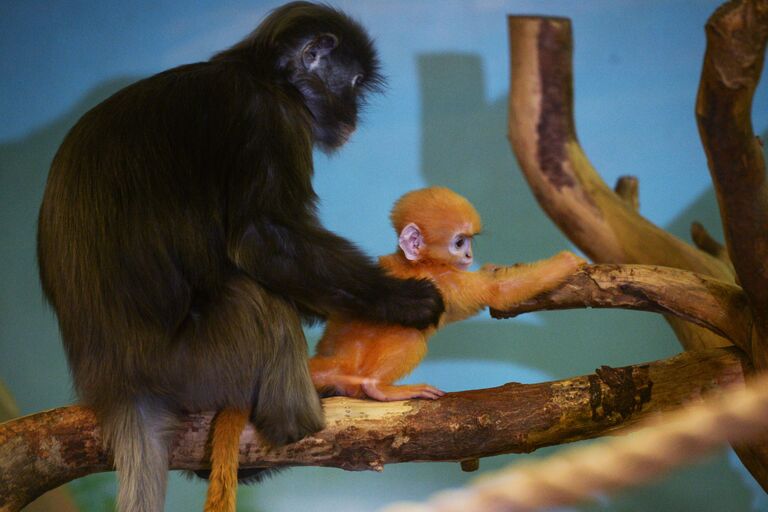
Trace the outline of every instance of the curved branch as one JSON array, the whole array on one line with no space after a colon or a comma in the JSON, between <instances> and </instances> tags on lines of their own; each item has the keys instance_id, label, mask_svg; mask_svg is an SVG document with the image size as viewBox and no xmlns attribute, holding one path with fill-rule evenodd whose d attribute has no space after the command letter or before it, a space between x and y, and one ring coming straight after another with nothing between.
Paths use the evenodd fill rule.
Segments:
<instances>
[{"instance_id":1,"label":"curved branch","mask_svg":"<svg viewBox=\"0 0 768 512\"><path fill-rule=\"evenodd\" d=\"M561 18L509 17L511 76L509 99L509 137L520 166L541 206L568 237L596 262L654 264L690 270L733 282L733 271L729 263L696 249L650 223L636 212L606 185L591 165L578 143L573 116L572 46L571 21ZM749 299L759 334L752 343L752 354L760 368L768 366L768 265L764 264L768 251L765 228L768 223L768 204L763 160L749 122L749 107L762 64L767 27L766 0L729 2L714 14L708 24L708 48L697 106L701 134L718 194L731 259ZM728 340L690 323L666 316L680 341L686 349L723 346ZM768 491L768 438L735 449L741 459L762 486Z\"/></svg>"},{"instance_id":2,"label":"curved branch","mask_svg":"<svg viewBox=\"0 0 768 512\"><path fill-rule=\"evenodd\" d=\"M521 168L540 205L571 241L596 262L611 263L642 263L685 269L733 282L733 277L727 264L693 247L649 222L605 183L589 162L577 140L573 115L572 56L571 25L569 19L559 18L510 16L508 20L510 41L511 77L509 100L509 138ZM680 320L668 318L684 347L691 349L727 345L728 341L709 331Z\"/></svg>"},{"instance_id":3,"label":"curved branch","mask_svg":"<svg viewBox=\"0 0 768 512\"><path fill-rule=\"evenodd\" d=\"M491 315L496 318L509 318L526 312L590 307L597 308L620 308L656 312L675 316L695 323L729 339L748 354L750 349L751 316L746 303L746 299L740 287L699 274L673 268L642 265L615 265L604 264L587 266L553 290L516 305L508 311L491 310Z\"/></svg>"},{"instance_id":4,"label":"curved branch","mask_svg":"<svg viewBox=\"0 0 768 512\"><path fill-rule=\"evenodd\" d=\"M706 28L707 45L696 105L698 127L717 197L730 260L748 298L755 321L755 334L752 341L752 360L757 368L768 369L768 267L765 263L768 258L768 187L762 149L751 125L751 107L753 95L761 74L768 35L768 2L764 0L728 2L717 10L708 21ZM759 442L734 447L742 461L768 492L768 436Z\"/></svg>"},{"instance_id":5,"label":"curved branch","mask_svg":"<svg viewBox=\"0 0 768 512\"><path fill-rule=\"evenodd\" d=\"M620 368L601 367L594 374L553 382L525 385L512 382L498 388L451 393L435 401L424 400L384 403L336 397L323 400L328 428L313 436L277 450L266 447L250 426L241 436L241 466L328 465L349 470L382 470L384 464L411 461L458 461L504 453L530 452L540 447L599 436L633 425L647 416L672 409L733 384L742 384L746 366L736 349L721 349L698 352L687 352L666 360ZM112 469L109 457L103 449L99 429L91 410L75 406L48 411L0 424L0 512L14 512L45 491L80 476ZM207 467L206 443L212 414L201 414L184 417L174 438L170 465L172 469L199 469Z\"/></svg>"},{"instance_id":6,"label":"curved branch","mask_svg":"<svg viewBox=\"0 0 768 512\"><path fill-rule=\"evenodd\" d=\"M729 255L755 316L755 325L760 335L759 348L754 346L757 367L768 367L768 264L768 188L763 150L752 129L751 116L752 99L762 70L768 38L768 0L732 1L720 7L706 24L707 45L696 106L698 126L718 201Z\"/></svg>"}]
</instances>

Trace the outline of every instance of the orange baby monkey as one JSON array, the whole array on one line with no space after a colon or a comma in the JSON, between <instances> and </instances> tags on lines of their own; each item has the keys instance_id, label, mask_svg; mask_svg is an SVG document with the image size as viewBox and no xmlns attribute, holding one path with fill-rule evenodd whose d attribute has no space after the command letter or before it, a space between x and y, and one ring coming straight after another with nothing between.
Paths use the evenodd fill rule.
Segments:
<instances>
[{"instance_id":1,"label":"orange baby monkey","mask_svg":"<svg viewBox=\"0 0 768 512\"><path fill-rule=\"evenodd\" d=\"M472 243L474 235L481 230L480 216L468 200L445 187L430 187L405 194L395 205L391 214L391 221L398 235L399 251L380 258L379 264L392 275L401 278L431 279L436 285L444 298L445 310L438 326L422 330L395 325L379 325L348 318L331 317L309 365L314 385L321 393L387 401L421 398L436 399L445 393L430 385L394 385L396 381L410 373L426 355L428 338L439 328L448 323L466 319L488 306L501 310L555 287L586 262L571 252L562 252L552 258L531 264L506 267L487 266L476 273L468 270L473 261Z\"/></svg>"},{"instance_id":2,"label":"orange baby monkey","mask_svg":"<svg viewBox=\"0 0 768 512\"><path fill-rule=\"evenodd\" d=\"M436 399L445 393L430 385L394 385L396 381L410 373L426 355L428 338L439 328L448 323L468 318L488 306L502 310L555 287L586 263L572 252L564 251L551 258L534 263L505 267L485 266L479 271L468 271L473 261L472 238L482 229L479 214L468 200L444 187L430 187L405 194L394 206L390 217L398 236L399 251L379 258L380 265L395 277L433 280L443 296L445 311L438 326L422 330L394 325L373 324L350 318L331 317L309 365L314 386L323 394L388 401L417 398ZM238 438L250 412L225 409L216 420L212 443L212 467L206 512L234 512L237 481Z\"/></svg>"}]
</instances>

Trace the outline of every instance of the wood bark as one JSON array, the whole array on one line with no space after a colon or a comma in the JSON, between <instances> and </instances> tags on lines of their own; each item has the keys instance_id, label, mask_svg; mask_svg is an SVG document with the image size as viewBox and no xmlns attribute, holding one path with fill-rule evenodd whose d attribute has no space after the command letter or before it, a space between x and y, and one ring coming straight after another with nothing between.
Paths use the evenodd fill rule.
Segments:
<instances>
[{"instance_id":1,"label":"wood bark","mask_svg":"<svg viewBox=\"0 0 768 512\"><path fill-rule=\"evenodd\" d=\"M385 463L417 461L460 461L504 453L524 453L546 446L618 432L649 416L668 411L734 385L742 385L747 362L736 348L684 353L666 360L620 368L601 367L593 374L552 382L533 384L510 383L497 388L450 393L440 399L382 403L338 397L323 400L328 428L315 435L276 450L266 446L250 425L240 438L240 460L242 467L297 465L329 466L352 470L382 470ZM76 406L55 409L0 424L0 512L15 512L44 491L90 473L112 470L111 460L103 446L97 421L90 409ZM199 469L208 467L207 441L213 414L196 414L183 418L172 442L171 469Z\"/></svg>"},{"instance_id":2,"label":"wood bark","mask_svg":"<svg viewBox=\"0 0 768 512\"><path fill-rule=\"evenodd\" d=\"M594 261L600 263L640 263L684 269L715 277L727 282L735 282L731 270L725 262L695 248L653 224L639 214L634 207L611 189L593 168L578 142L573 115L572 41L570 20L561 18L523 17L509 16L511 71L508 135L521 169L541 207L570 240ZM730 345L729 341L717 334L684 321L667 317L683 346L691 349Z\"/></svg>"},{"instance_id":3,"label":"wood bark","mask_svg":"<svg viewBox=\"0 0 768 512\"><path fill-rule=\"evenodd\" d=\"M720 7L706 25L707 45L696 106L696 113L700 135L707 159L719 206L729 257L754 313L756 333L753 342L760 346L753 349L756 367L768 368L768 240L768 186L762 146L752 130L751 115L752 100L762 70L768 33L768 1L730 2Z\"/></svg>"},{"instance_id":4,"label":"wood bark","mask_svg":"<svg viewBox=\"0 0 768 512\"><path fill-rule=\"evenodd\" d=\"M742 318L732 320L740 339L727 340L725 330L709 330L676 317L666 316L685 349L697 349L723 346L734 342L743 347L743 334L750 333L749 352L760 369L768 364L768 323L768 259L768 193L762 152L751 129L750 106L762 66L768 34L768 2L764 0L730 1L714 13L707 25L707 48L697 104L698 125L718 197L726 238L727 258L700 225L692 229L700 251L649 222L636 211L637 199L620 184L615 193L602 180L579 145L573 118L572 42L570 20L559 18L509 16L511 83L509 97L509 139L522 170L540 205L570 239L596 262L653 264L694 271L727 282L744 284L748 304L750 323L735 326ZM768 491L768 438L735 449L757 481Z\"/></svg>"},{"instance_id":5,"label":"wood bark","mask_svg":"<svg viewBox=\"0 0 768 512\"><path fill-rule=\"evenodd\" d=\"M491 310L491 315L496 318L507 318L531 311L583 308L620 308L655 312L670 315L693 322L731 340L748 354L750 349L750 326L752 322L745 295L740 287L707 276L678 269L648 265L619 265L602 264L588 266L569 278L557 288L517 305L506 311Z\"/></svg>"},{"instance_id":6,"label":"wood bark","mask_svg":"<svg viewBox=\"0 0 768 512\"><path fill-rule=\"evenodd\" d=\"M753 130L751 120L752 101L762 70L768 38L768 0L729 2L720 7L708 21L706 27L707 45L696 105L696 113L699 131L717 197L729 259L746 294L754 318L751 355L754 366L762 370L768 368L768 245L768 185L762 147ZM768 493L768 435L755 442L734 447L745 465Z\"/></svg>"}]
</instances>

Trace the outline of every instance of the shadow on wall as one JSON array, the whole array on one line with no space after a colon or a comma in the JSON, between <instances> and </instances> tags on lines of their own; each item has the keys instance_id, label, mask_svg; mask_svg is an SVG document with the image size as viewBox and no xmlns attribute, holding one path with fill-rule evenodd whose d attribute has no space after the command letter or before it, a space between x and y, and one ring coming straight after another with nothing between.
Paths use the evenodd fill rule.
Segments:
<instances>
[{"instance_id":1,"label":"shadow on wall","mask_svg":"<svg viewBox=\"0 0 768 512\"><path fill-rule=\"evenodd\" d=\"M36 221L51 160L70 127L88 110L136 79L126 77L108 81L96 87L65 114L50 124L16 141L0 145L0 261L0 282L4 284L0 289L0 353L11 353L12 357L0 358L0 376L5 380L24 414L68 404L75 400L75 394L64 383L70 381L54 315L45 305L39 282L36 263ZM84 510L113 510L114 473L90 476L76 481L72 486Z\"/></svg>"},{"instance_id":2,"label":"shadow on wall","mask_svg":"<svg viewBox=\"0 0 768 512\"><path fill-rule=\"evenodd\" d=\"M6 381L24 414L72 402L74 394L60 383L69 381L54 315L44 304L36 267L36 222L51 160L68 130L86 111L135 79L121 78L106 82L95 88L65 114L51 123L16 141L0 145L0 204L2 208L2 228L0 232L0 280L3 284L0 294L0 342L3 348L12 349L15 357L0 361L0 374ZM36 367L46 369L30 377L29 370Z\"/></svg>"},{"instance_id":3,"label":"shadow on wall","mask_svg":"<svg viewBox=\"0 0 768 512\"><path fill-rule=\"evenodd\" d=\"M486 102L484 76L480 58L474 55L460 54L421 55L418 62L422 101L422 171L428 184L441 184L457 190L475 204L483 218L486 235L479 238L479 255L485 262L506 263L544 258L568 246L567 240L544 215L536 203L518 167L506 138L507 98L491 102Z\"/></svg>"}]
</instances>

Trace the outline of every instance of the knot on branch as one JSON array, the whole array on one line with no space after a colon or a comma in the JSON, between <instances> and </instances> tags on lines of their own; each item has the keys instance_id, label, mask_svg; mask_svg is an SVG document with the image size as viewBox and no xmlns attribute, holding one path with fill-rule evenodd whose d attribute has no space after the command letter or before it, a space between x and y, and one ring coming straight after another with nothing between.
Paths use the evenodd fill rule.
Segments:
<instances>
[{"instance_id":1,"label":"knot on branch","mask_svg":"<svg viewBox=\"0 0 768 512\"><path fill-rule=\"evenodd\" d=\"M645 365L632 367L614 368L604 365L597 369L595 374L588 376L590 389L590 407L592 411L592 418L596 421L611 420L617 423L629 418L633 413L640 410L644 404L650 401L653 384L649 377L649 366Z\"/></svg>"}]
</instances>

